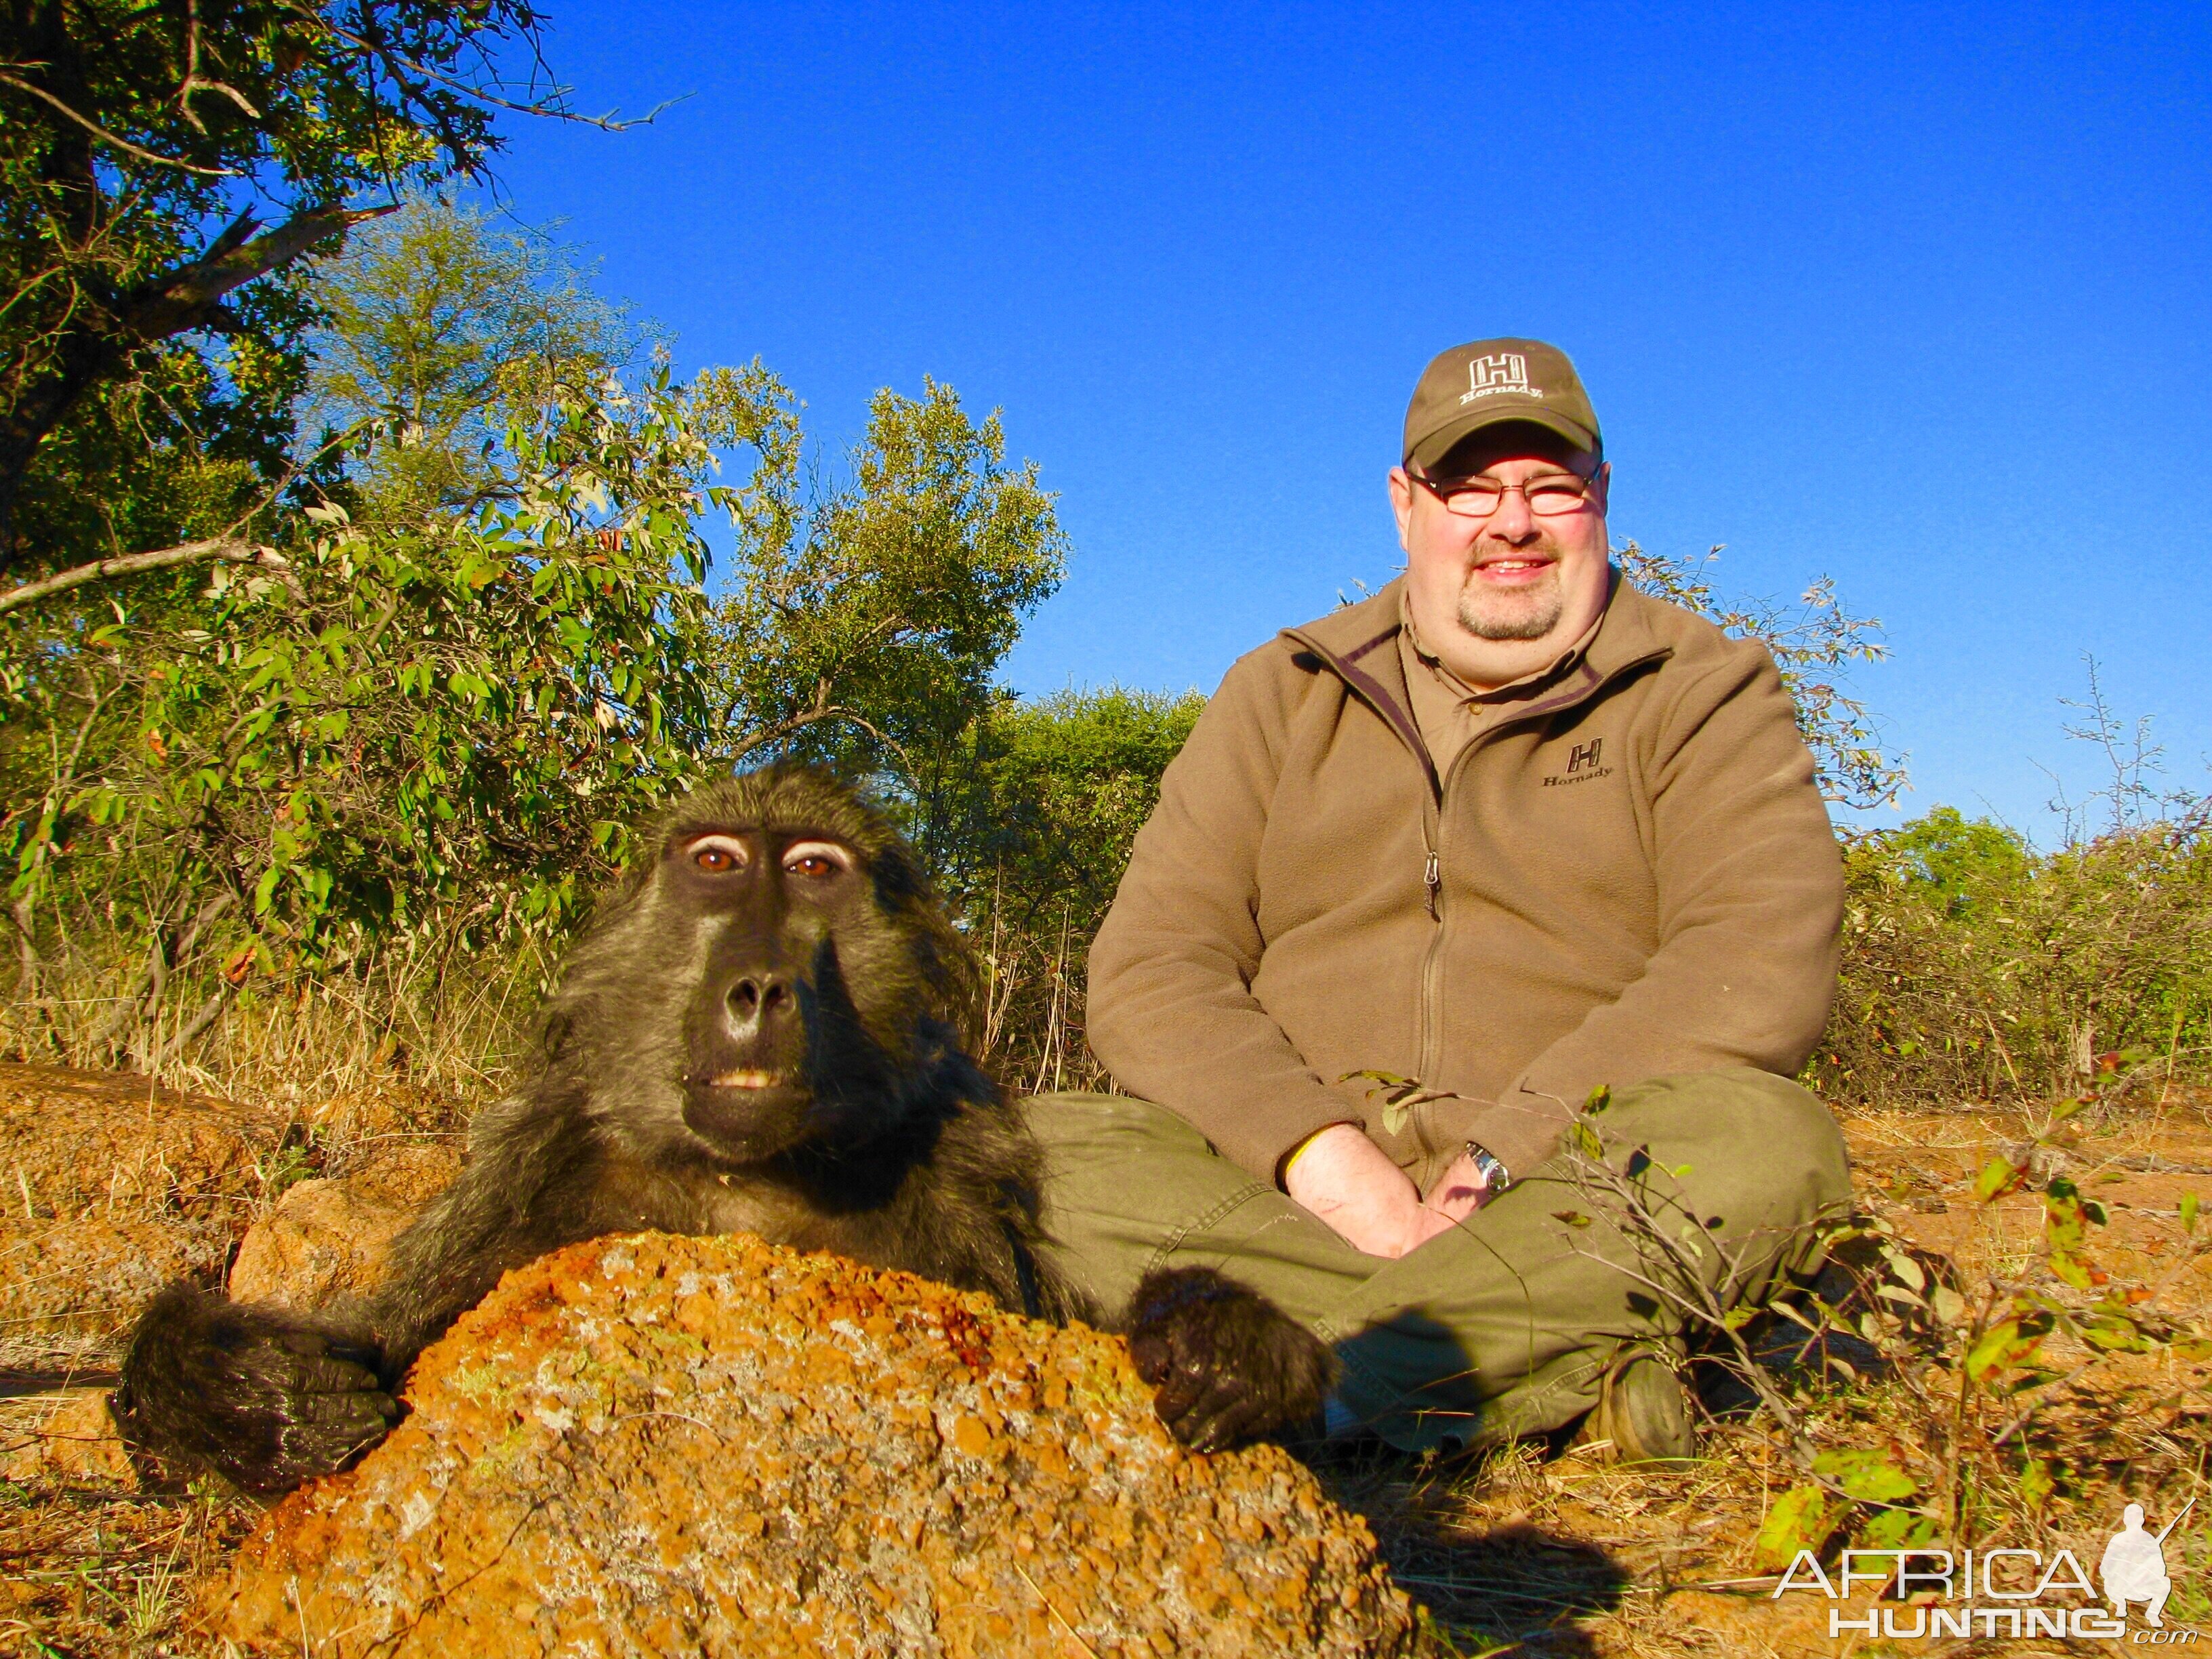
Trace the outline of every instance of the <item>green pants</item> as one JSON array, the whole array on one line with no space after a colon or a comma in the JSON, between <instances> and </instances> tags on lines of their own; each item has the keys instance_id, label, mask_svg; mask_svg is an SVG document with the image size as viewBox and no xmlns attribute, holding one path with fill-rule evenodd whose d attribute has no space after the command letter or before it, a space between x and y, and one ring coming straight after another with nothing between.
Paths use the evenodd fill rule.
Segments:
<instances>
[{"instance_id":1,"label":"green pants","mask_svg":"<svg viewBox=\"0 0 2212 1659\"><path fill-rule=\"evenodd\" d=\"M1488 1444L1557 1429L1594 1407L1603 1370L1624 1347L1662 1345L1678 1352L1699 1324L1684 1301L1724 1308L1764 1300L1784 1275L1810 1265L1819 1222L1841 1213L1850 1194L1846 1156L1836 1122L1818 1099L1790 1081L1747 1068L1656 1079L1624 1089L1555 1155L1461 1225L1395 1261L1361 1254L1282 1193L1216 1154L1201 1135L1169 1111L1134 1097L1054 1093L1029 1102L1029 1120L1048 1149L1045 1219L1058 1267L1108 1310L1121 1308L1145 1273L1163 1266L1211 1266L1265 1293L1334 1346L1344 1369L1334 1400L1358 1422L1403 1450ZM1451 1158L1449 1150L1407 1171L1425 1191Z\"/></svg>"}]
</instances>

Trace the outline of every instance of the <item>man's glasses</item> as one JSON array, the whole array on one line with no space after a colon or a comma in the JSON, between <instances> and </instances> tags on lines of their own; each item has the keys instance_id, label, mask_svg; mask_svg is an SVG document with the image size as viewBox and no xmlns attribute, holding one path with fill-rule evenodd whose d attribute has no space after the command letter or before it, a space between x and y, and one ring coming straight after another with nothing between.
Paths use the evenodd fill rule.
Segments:
<instances>
[{"instance_id":1,"label":"man's glasses","mask_svg":"<svg viewBox=\"0 0 2212 1659\"><path fill-rule=\"evenodd\" d=\"M1569 473L1540 475L1522 483L1510 483L1482 475L1456 479L1432 479L1408 469L1408 476L1435 495L1449 511L1461 517L1487 518L1499 508L1508 490L1522 493L1531 514L1538 517L1560 517L1577 513L1589 502L1595 481Z\"/></svg>"}]
</instances>

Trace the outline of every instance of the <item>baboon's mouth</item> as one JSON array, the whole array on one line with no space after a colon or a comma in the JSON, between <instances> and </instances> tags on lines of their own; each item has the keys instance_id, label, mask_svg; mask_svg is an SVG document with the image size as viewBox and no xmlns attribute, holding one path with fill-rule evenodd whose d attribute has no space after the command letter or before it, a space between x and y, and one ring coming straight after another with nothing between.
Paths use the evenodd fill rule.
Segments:
<instances>
[{"instance_id":1,"label":"baboon's mouth","mask_svg":"<svg viewBox=\"0 0 2212 1659\"><path fill-rule=\"evenodd\" d=\"M758 1091L775 1087L785 1081L782 1073L757 1069L732 1069L712 1076L706 1080L711 1087Z\"/></svg>"}]
</instances>

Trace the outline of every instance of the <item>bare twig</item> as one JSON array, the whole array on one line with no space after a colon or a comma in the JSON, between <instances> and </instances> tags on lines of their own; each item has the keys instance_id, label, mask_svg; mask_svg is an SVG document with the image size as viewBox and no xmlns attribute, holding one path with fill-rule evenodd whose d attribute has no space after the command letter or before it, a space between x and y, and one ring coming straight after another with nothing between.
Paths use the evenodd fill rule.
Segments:
<instances>
[{"instance_id":1,"label":"bare twig","mask_svg":"<svg viewBox=\"0 0 2212 1659\"><path fill-rule=\"evenodd\" d=\"M532 103L519 103L501 97L477 84L444 74L383 44L337 27L328 16L301 3L293 9L334 38L383 64L386 72L410 96L422 92L402 70L411 71L422 82L440 87L494 108L592 126L610 132L620 132L635 126L652 124L659 113L692 94L661 101L642 116L623 120L611 112L599 117L581 115L562 106L571 88L556 85Z\"/></svg>"},{"instance_id":2,"label":"bare twig","mask_svg":"<svg viewBox=\"0 0 2212 1659\"><path fill-rule=\"evenodd\" d=\"M233 289L283 266L354 226L398 210L398 203L363 209L326 207L305 210L263 235L253 236L259 223L251 213L241 214L199 259L155 277L138 289L118 308L118 319L127 330L148 339L157 339L191 327L204 326L221 314L219 301Z\"/></svg>"},{"instance_id":3,"label":"bare twig","mask_svg":"<svg viewBox=\"0 0 2212 1659\"><path fill-rule=\"evenodd\" d=\"M169 966L186 962L204 930L224 914L235 901L235 894L224 890L203 904L172 951L161 936L164 923L157 922L149 945L147 964L127 996L120 1000L88 1039L94 1048L130 1029L159 998L166 985Z\"/></svg>"},{"instance_id":4,"label":"bare twig","mask_svg":"<svg viewBox=\"0 0 2212 1659\"><path fill-rule=\"evenodd\" d=\"M1569 1249L1601 1261L1650 1293L1685 1328L1697 1326L1716 1334L1730 1348L1731 1366L1784 1432L1792 1459L1808 1477L1825 1486L1832 1484L1811 1468L1815 1450L1802 1414L1759 1364L1722 1290L1736 1279L1745 1253L1760 1238L1755 1234L1741 1241L1733 1255L1694 1223L1683 1231L1692 1243L1678 1237L1635 1176L1614 1169L1606 1158L1576 1147L1571 1158L1575 1186L1629 1245L1639 1265L1620 1262L1571 1237ZM1665 1206L1679 1224L1691 1213L1677 1201Z\"/></svg>"},{"instance_id":5,"label":"bare twig","mask_svg":"<svg viewBox=\"0 0 2212 1659\"><path fill-rule=\"evenodd\" d=\"M290 564L272 548L253 545L225 537L154 550L92 561L16 586L0 594L0 615L90 583L204 560L216 560L262 568L289 576ZM297 577L290 577L288 585L297 593Z\"/></svg>"},{"instance_id":6,"label":"bare twig","mask_svg":"<svg viewBox=\"0 0 2212 1659\"><path fill-rule=\"evenodd\" d=\"M11 908L11 915L19 936L19 994L27 998L35 995L42 962L35 944L34 914L32 897L27 893L17 897Z\"/></svg>"}]
</instances>

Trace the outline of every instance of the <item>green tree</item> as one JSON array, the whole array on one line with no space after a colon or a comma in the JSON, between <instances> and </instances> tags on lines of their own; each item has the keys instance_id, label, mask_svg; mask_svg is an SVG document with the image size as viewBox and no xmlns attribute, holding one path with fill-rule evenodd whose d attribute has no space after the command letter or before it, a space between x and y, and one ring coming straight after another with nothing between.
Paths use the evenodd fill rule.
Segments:
<instances>
[{"instance_id":1,"label":"green tree","mask_svg":"<svg viewBox=\"0 0 2212 1659\"><path fill-rule=\"evenodd\" d=\"M1846 901L1841 981L1828 1031L1809 1073L1825 1093L1864 1103L1956 1101L1961 1098L2037 1098L2080 1087L2100 1062L2148 1068L2162 1092L2176 1076L2202 1075L2212 999L2212 805L2202 799L2173 817L2038 854L2013 831L1942 807L1899 829L1849 839L1845 847Z\"/></svg>"},{"instance_id":2,"label":"green tree","mask_svg":"<svg viewBox=\"0 0 2212 1659\"><path fill-rule=\"evenodd\" d=\"M1132 843L1157 803L1162 774L1182 747L1206 702L1197 691L1171 696L1116 689L1066 692L1029 704L1002 693L952 741L933 744L903 800L912 834L988 963L985 1053L1006 1079L1035 1088L1097 1083L1103 1075L1083 1046L1083 962L1127 862Z\"/></svg>"},{"instance_id":3,"label":"green tree","mask_svg":"<svg viewBox=\"0 0 2212 1659\"><path fill-rule=\"evenodd\" d=\"M236 514L281 474L311 317L298 260L380 211L404 187L480 172L497 142L490 121L495 108L566 114L563 90L538 78L516 87L501 65L538 63L541 19L525 0L228 0L149 6L129 0L11 0L0 13L0 568L19 574L190 532ZM121 482L145 495L130 512L101 514L93 503Z\"/></svg>"},{"instance_id":4,"label":"green tree","mask_svg":"<svg viewBox=\"0 0 2212 1659\"><path fill-rule=\"evenodd\" d=\"M911 805L915 837L947 890L978 915L988 910L1006 925L1030 933L1067 924L1086 942L1111 901L1136 835L1157 803L1161 776L1186 740L1206 699L1195 690L1176 696L1116 688L1065 691L1031 703L1001 696L951 744L934 750L917 778Z\"/></svg>"},{"instance_id":5,"label":"green tree","mask_svg":"<svg viewBox=\"0 0 2212 1659\"><path fill-rule=\"evenodd\" d=\"M848 480L809 504L801 498L796 417L786 402L783 424L759 435L767 464L740 513L732 587L713 617L714 646L699 671L722 734L712 752L723 766L787 752L834 758L911 781L927 744L951 742L991 704L993 677L1029 612L1056 589L1065 567L1066 541L1033 463L1007 466L1000 416L973 421L951 388L927 380L918 399L886 389L877 394Z\"/></svg>"},{"instance_id":6,"label":"green tree","mask_svg":"<svg viewBox=\"0 0 2212 1659\"><path fill-rule=\"evenodd\" d=\"M1956 916L1985 911L2030 877L2033 868L2033 852L2023 836L1987 818L1967 820L1956 808L1942 805L1881 837L1892 870L1902 882L1933 896L1948 914Z\"/></svg>"},{"instance_id":7,"label":"green tree","mask_svg":"<svg viewBox=\"0 0 2212 1659\"><path fill-rule=\"evenodd\" d=\"M144 939L150 964L178 968L172 940L233 941L230 973L208 1000L214 1010L253 967L317 969L371 957L386 939L428 926L507 939L557 935L584 895L620 862L624 826L697 778L706 727L690 669L704 632L706 549L694 519L735 493L710 482L714 447L736 441L746 416L741 385L676 387L662 373L635 396L607 385L565 396L511 434L518 500L404 526L357 526L335 505L309 507L317 532L278 578L219 565L188 626L163 609L144 620L120 605L48 675L17 681L16 714L33 716L44 732L9 754L12 810L0 839L15 864L15 896L74 914L79 937L100 927Z\"/></svg>"},{"instance_id":8,"label":"green tree","mask_svg":"<svg viewBox=\"0 0 2212 1659\"><path fill-rule=\"evenodd\" d=\"M313 356L307 409L310 423L339 434L373 422L382 428L382 441L358 445L349 474L355 520L404 520L432 507L459 507L514 494L518 477L503 461L502 434L510 420L530 414L559 384L587 384L635 361L646 336L623 307L600 296L574 252L542 236L492 230L480 210L440 198L416 198L392 216L355 231L342 256L321 263L314 293L326 319L310 340Z\"/></svg>"}]
</instances>

